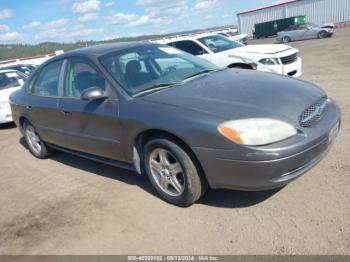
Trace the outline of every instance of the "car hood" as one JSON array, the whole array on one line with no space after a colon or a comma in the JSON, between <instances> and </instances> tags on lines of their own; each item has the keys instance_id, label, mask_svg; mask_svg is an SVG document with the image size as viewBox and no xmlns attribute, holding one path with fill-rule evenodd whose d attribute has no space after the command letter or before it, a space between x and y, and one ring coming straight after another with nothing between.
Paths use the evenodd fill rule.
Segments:
<instances>
[{"instance_id":1,"label":"car hood","mask_svg":"<svg viewBox=\"0 0 350 262\"><path fill-rule=\"evenodd\" d=\"M225 120L254 117L272 117L278 119L285 120L293 124L297 124L298 117L309 106L325 95L324 91L315 85L308 82L280 75L249 70L233 69L228 69L220 71L191 80L183 85L174 87L144 96L143 99L150 102L175 106L187 110L194 110L205 114L209 114L221 120Z\"/></svg>"},{"instance_id":2,"label":"car hood","mask_svg":"<svg viewBox=\"0 0 350 262\"><path fill-rule=\"evenodd\" d=\"M10 95L15 91L19 90L20 88L21 90L21 86L17 86L19 87L14 87L2 90L0 90L0 102L8 102L9 100Z\"/></svg>"},{"instance_id":3,"label":"car hood","mask_svg":"<svg viewBox=\"0 0 350 262\"><path fill-rule=\"evenodd\" d=\"M291 47L287 45L279 44L265 44L263 45L249 45L237 48L223 52L224 53L230 53L243 52L247 53L264 54L274 54L285 51L291 49Z\"/></svg>"},{"instance_id":4,"label":"car hood","mask_svg":"<svg viewBox=\"0 0 350 262\"><path fill-rule=\"evenodd\" d=\"M332 30L335 26L334 23L327 23L322 25L321 24L320 28L332 28Z\"/></svg>"}]
</instances>

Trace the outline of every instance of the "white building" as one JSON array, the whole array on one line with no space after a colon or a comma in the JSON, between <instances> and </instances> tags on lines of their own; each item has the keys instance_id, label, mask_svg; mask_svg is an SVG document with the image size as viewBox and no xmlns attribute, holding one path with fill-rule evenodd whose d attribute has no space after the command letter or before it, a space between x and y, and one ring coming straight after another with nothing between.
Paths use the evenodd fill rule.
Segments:
<instances>
[{"instance_id":1,"label":"white building","mask_svg":"<svg viewBox=\"0 0 350 262\"><path fill-rule=\"evenodd\" d=\"M255 24L295 16L306 15L306 21L321 25L329 22L338 23L342 23L350 21L350 0L293 0L287 2L265 7L240 13L237 14L239 28L241 33L245 33L251 36L252 34L252 29Z\"/></svg>"}]
</instances>

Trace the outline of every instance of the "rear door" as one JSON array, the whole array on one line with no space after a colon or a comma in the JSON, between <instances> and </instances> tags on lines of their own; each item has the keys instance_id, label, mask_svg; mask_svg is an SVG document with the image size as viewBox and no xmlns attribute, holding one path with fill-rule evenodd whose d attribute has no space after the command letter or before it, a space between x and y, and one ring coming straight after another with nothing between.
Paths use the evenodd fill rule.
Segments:
<instances>
[{"instance_id":1,"label":"rear door","mask_svg":"<svg viewBox=\"0 0 350 262\"><path fill-rule=\"evenodd\" d=\"M61 98L59 99L60 119L62 131L65 133L66 139L63 145L65 147L82 152L118 160L122 160L123 156L120 143L121 132L118 114L118 100L116 95L102 73L97 68L92 62L85 58L79 57L67 59L61 93ZM83 91L91 87L99 87L109 94L109 99L87 101L80 98Z\"/></svg>"},{"instance_id":2,"label":"rear door","mask_svg":"<svg viewBox=\"0 0 350 262\"><path fill-rule=\"evenodd\" d=\"M63 138L60 131L61 123L59 122L60 118L60 112L58 109L58 92L60 84L60 79L62 71L63 60L59 60L48 64L40 70L32 80L29 86L28 95L26 99L26 116L35 127L38 133L44 141L55 144L59 143Z\"/></svg>"}]
</instances>

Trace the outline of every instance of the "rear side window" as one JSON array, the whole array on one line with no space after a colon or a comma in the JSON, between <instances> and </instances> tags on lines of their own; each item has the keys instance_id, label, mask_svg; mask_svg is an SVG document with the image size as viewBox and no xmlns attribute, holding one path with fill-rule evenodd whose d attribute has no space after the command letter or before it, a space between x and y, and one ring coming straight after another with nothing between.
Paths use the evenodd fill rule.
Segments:
<instances>
[{"instance_id":1,"label":"rear side window","mask_svg":"<svg viewBox=\"0 0 350 262\"><path fill-rule=\"evenodd\" d=\"M169 45L174 46L179 49L189 53L196 56L198 55L202 55L206 53L207 53L201 46L196 43L192 41L187 40L185 41L179 41Z\"/></svg>"},{"instance_id":2,"label":"rear side window","mask_svg":"<svg viewBox=\"0 0 350 262\"><path fill-rule=\"evenodd\" d=\"M58 91L59 79L63 61L61 61L57 62L51 63L47 65L41 70L34 83L34 84L31 89L31 93L41 96L49 96L53 97L58 96Z\"/></svg>"}]
</instances>

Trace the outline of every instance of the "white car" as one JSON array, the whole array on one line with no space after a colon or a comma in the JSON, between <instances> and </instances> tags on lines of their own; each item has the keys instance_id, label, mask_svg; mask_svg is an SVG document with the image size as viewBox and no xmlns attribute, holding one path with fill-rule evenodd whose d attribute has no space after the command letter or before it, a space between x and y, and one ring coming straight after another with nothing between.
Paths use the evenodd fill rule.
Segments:
<instances>
[{"instance_id":1,"label":"white car","mask_svg":"<svg viewBox=\"0 0 350 262\"><path fill-rule=\"evenodd\" d=\"M277 44L253 45L246 46L236 41L231 40L221 35L213 34L202 34L200 35L193 35L170 38L154 41L156 42L166 44L199 57L203 58L220 67L232 67L248 69L253 69L297 77L302 76L302 60L298 55L298 50L287 45Z\"/></svg>"},{"instance_id":2,"label":"white car","mask_svg":"<svg viewBox=\"0 0 350 262\"><path fill-rule=\"evenodd\" d=\"M9 102L9 98L12 93L13 92L21 88L23 85L25 81L26 77L25 75L17 71L13 70L0 70L0 124L12 122L12 114Z\"/></svg>"}]
</instances>

